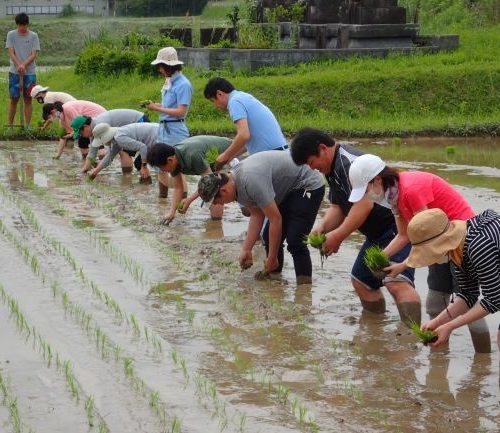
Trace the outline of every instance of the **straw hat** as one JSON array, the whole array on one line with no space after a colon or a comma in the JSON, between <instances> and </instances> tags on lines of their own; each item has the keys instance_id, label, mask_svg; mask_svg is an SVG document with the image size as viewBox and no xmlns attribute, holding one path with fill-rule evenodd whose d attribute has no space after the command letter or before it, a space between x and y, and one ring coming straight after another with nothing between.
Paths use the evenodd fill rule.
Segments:
<instances>
[{"instance_id":1,"label":"straw hat","mask_svg":"<svg viewBox=\"0 0 500 433\"><path fill-rule=\"evenodd\" d=\"M407 229L408 236L412 246L411 251L406 261L407 266L416 268L430 265L437 262L450 251L456 249L465 237L467 228L466 221L456 220L450 221L443 210L435 208L422 211L416 214L409 223Z\"/></svg>"},{"instance_id":2,"label":"straw hat","mask_svg":"<svg viewBox=\"0 0 500 433\"><path fill-rule=\"evenodd\" d=\"M352 189L349 199L350 202L357 202L362 199L370 182L385 168L385 164L382 159L375 155L369 154L365 154L356 158L352 163L349 170L349 178L351 183Z\"/></svg>"},{"instance_id":3,"label":"straw hat","mask_svg":"<svg viewBox=\"0 0 500 433\"><path fill-rule=\"evenodd\" d=\"M157 58L151 62L151 65L164 64L169 66L173 66L185 64L182 61L178 60L178 57L176 49L172 47L166 47L159 50L157 54Z\"/></svg>"},{"instance_id":4,"label":"straw hat","mask_svg":"<svg viewBox=\"0 0 500 433\"><path fill-rule=\"evenodd\" d=\"M91 146L94 147L99 147L108 143L112 140L117 130L117 127L112 127L106 123L101 123L96 125L92 131L93 139Z\"/></svg>"}]
</instances>

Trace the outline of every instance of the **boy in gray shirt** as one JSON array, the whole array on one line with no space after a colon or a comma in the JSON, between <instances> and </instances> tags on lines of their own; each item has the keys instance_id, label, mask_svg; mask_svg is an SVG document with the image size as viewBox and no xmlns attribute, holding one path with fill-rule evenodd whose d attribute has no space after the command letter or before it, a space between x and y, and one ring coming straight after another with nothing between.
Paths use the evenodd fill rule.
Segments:
<instances>
[{"instance_id":1,"label":"boy in gray shirt","mask_svg":"<svg viewBox=\"0 0 500 433\"><path fill-rule=\"evenodd\" d=\"M239 258L241 267L246 268L252 265L252 249L259 238L263 224L264 228L262 235L267 255L264 268L265 273L281 272L284 258L283 243L286 238L288 250L292 255L298 284L311 284L312 266L309 251L304 242L314 223L325 192L324 179L319 172L308 167L295 165L288 151L268 151L251 155L234 167L229 174L221 173L206 175L201 178L198 185L198 192L203 201L221 204L236 201L250 210L250 219L247 232Z\"/></svg>"},{"instance_id":2,"label":"boy in gray shirt","mask_svg":"<svg viewBox=\"0 0 500 433\"><path fill-rule=\"evenodd\" d=\"M28 127L30 123L32 115L32 99L28 90L33 83L36 83L36 69L35 60L37 53L40 49L39 39L37 34L29 30L29 16L23 12L15 16L16 29L8 32L6 40L6 47L10 58L9 79L9 86L10 102L8 112L8 127L13 126L18 101L21 95L21 89L22 89L24 105L24 124Z\"/></svg>"}]
</instances>

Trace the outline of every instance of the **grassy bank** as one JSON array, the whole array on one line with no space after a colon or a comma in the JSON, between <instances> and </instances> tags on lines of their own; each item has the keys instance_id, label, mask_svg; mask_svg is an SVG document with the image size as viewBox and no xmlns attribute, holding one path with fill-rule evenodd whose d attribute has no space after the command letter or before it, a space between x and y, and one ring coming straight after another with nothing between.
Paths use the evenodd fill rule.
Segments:
<instances>
[{"instance_id":1,"label":"grassy bank","mask_svg":"<svg viewBox=\"0 0 500 433\"><path fill-rule=\"evenodd\" d=\"M262 69L255 73L234 72L229 69L220 71L200 71L187 67L185 73L193 82L195 93L189 116L189 126L192 134L232 134L234 129L226 114L216 110L201 94L208 77L219 75L226 77L239 89L252 93L272 109L286 133L290 135L305 126L314 126L328 131L337 136L359 136L429 134L467 135L500 134L500 25L480 28L453 28L460 34L461 46L456 52L430 55L392 56L385 59L353 58L348 60ZM107 108L138 108L139 101L146 99L158 100L162 81L160 77L145 79L135 75L126 76L84 77L75 75L72 68L61 68L39 73L39 82L56 90L66 91L81 99L95 100ZM6 86L0 101L0 116L5 120L8 97ZM41 107L35 103L34 123L41 118ZM147 25L149 19L139 19L134 24L137 31L141 25Z\"/></svg>"}]
</instances>

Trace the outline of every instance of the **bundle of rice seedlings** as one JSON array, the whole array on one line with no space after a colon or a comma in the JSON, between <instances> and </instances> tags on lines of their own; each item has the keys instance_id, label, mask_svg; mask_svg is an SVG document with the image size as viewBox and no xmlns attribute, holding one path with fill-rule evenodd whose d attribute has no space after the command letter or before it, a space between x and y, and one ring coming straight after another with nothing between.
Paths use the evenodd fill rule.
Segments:
<instances>
[{"instance_id":1,"label":"bundle of rice seedlings","mask_svg":"<svg viewBox=\"0 0 500 433\"><path fill-rule=\"evenodd\" d=\"M150 104L153 102L150 100L141 100L139 104L141 108L145 108Z\"/></svg>"},{"instance_id":2,"label":"bundle of rice seedlings","mask_svg":"<svg viewBox=\"0 0 500 433\"><path fill-rule=\"evenodd\" d=\"M323 245L326 240L326 235L323 233L317 234L319 233L311 233L305 237L304 242L306 245L310 245L310 246L319 250L320 252L321 267L323 267L325 261L327 257L325 253L323 251Z\"/></svg>"},{"instance_id":3,"label":"bundle of rice seedlings","mask_svg":"<svg viewBox=\"0 0 500 433\"><path fill-rule=\"evenodd\" d=\"M390 265L389 257L384 253L383 249L375 245L370 247L365 251L364 262L376 278L383 280L388 273L382 269Z\"/></svg>"},{"instance_id":4,"label":"bundle of rice seedlings","mask_svg":"<svg viewBox=\"0 0 500 433\"><path fill-rule=\"evenodd\" d=\"M206 153L205 157L206 157L208 163L210 164L214 164L216 161L219 155L219 151L217 147L213 146L211 147L210 147Z\"/></svg>"},{"instance_id":5,"label":"bundle of rice seedlings","mask_svg":"<svg viewBox=\"0 0 500 433\"><path fill-rule=\"evenodd\" d=\"M184 205L183 201L182 200L178 202L176 206L176 210L178 211L183 209Z\"/></svg>"},{"instance_id":6,"label":"bundle of rice seedlings","mask_svg":"<svg viewBox=\"0 0 500 433\"><path fill-rule=\"evenodd\" d=\"M409 321L408 325L415 335L421 340L424 345L434 342L437 340L438 336L434 331L430 330L422 330L419 324L413 321Z\"/></svg>"}]
</instances>

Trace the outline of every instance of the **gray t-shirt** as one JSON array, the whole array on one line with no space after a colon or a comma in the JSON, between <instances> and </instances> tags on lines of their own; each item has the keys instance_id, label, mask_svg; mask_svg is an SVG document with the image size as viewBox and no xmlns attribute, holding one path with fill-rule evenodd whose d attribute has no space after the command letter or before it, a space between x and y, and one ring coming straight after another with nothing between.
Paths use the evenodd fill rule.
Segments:
<instances>
[{"instance_id":1,"label":"gray t-shirt","mask_svg":"<svg viewBox=\"0 0 500 433\"><path fill-rule=\"evenodd\" d=\"M129 109L113 109L105 112L93 118L91 122L91 130L93 130L95 126L102 123L106 123L113 127L120 127L134 123L141 119L145 114L137 110ZM87 158L92 159L96 158L98 150L97 147L90 146L89 152Z\"/></svg>"},{"instance_id":2,"label":"gray t-shirt","mask_svg":"<svg viewBox=\"0 0 500 433\"><path fill-rule=\"evenodd\" d=\"M17 58L22 62L34 51L40 51L39 39L37 33L30 31L30 29L26 35L22 35L16 30L8 31L5 48L13 48ZM25 70L26 75L32 75L36 73L36 68L35 61L34 61L27 65ZM9 72L17 74L17 67L9 56L10 64Z\"/></svg>"},{"instance_id":3,"label":"gray t-shirt","mask_svg":"<svg viewBox=\"0 0 500 433\"><path fill-rule=\"evenodd\" d=\"M122 127L118 127L111 143L110 151L107 153L102 162L103 168L107 167L118 153L123 150L139 152L143 162L147 161L147 149L157 142L158 123L133 123Z\"/></svg>"},{"instance_id":4,"label":"gray t-shirt","mask_svg":"<svg viewBox=\"0 0 500 433\"><path fill-rule=\"evenodd\" d=\"M263 208L269 205L274 200L278 206L292 190L304 190L304 194L324 186L324 179L321 173L311 169L306 165L297 166L293 161L288 150L284 151L269 151L261 152L251 155L240 163L232 170L235 180L237 192L237 200L240 205L247 207L256 207Z\"/></svg>"},{"instance_id":5,"label":"gray t-shirt","mask_svg":"<svg viewBox=\"0 0 500 433\"><path fill-rule=\"evenodd\" d=\"M171 172L171 176L176 176L181 173L189 175L202 175L210 166L206 156L208 151L212 148L216 148L219 154L223 152L228 148L232 141L231 139L225 137L202 135L187 138L175 146L175 153L178 163L176 169Z\"/></svg>"}]
</instances>

